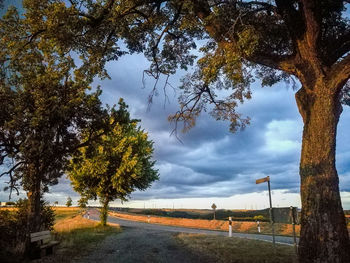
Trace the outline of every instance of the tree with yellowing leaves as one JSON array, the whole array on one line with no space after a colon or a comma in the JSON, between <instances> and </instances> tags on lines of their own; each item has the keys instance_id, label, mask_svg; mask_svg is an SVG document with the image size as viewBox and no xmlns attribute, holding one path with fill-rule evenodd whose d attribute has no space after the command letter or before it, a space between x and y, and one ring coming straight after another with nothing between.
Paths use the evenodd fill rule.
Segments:
<instances>
[{"instance_id":1,"label":"tree with yellowing leaves","mask_svg":"<svg viewBox=\"0 0 350 263\"><path fill-rule=\"evenodd\" d=\"M102 206L100 218L102 225L106 225L108 206L111 201L118 199L126 201L129 195L137 189L144 190L148 188L152 182L158 179L158 172L153 167L156 161L152 161L153 146L153 142L148 139L148 135L137 124L139 120L131 119L125 103L120 99L118 110L111 109L110 121L111 129L97 140L88 146L81 148L71 159L68 171L68 175L72 183L74 190L81 194L82 198L87 199L99 199ZM89 134L85 134L83 139Z\"/></svg>"}]
</instances>

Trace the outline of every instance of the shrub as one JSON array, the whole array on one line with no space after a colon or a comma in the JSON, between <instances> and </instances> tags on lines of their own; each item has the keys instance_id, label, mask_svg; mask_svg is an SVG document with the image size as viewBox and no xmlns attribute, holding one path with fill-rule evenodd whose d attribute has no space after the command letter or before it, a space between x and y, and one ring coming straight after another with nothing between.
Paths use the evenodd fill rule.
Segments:
<instances>
[{"instance_id":1,"label":"shrub","mask_svg":"<svg viewBox=\"0 0 350 263\"><path fill-rule=\"evenodd\" d=\"M29 205L27 199L21 199L16 202L15 208L16 206L17 210L0 210L0 247L2 248L0 251L0 262L6 262L10 257L13 262L14 258L18 258L13 255L21 255L24 253L26 237L29 235L28 230L28 217ZM46 230L52 230L54 222L55 216L54 211L49 207L45 201L41 201L41 229Z\"/></svg>"}]
</instances>

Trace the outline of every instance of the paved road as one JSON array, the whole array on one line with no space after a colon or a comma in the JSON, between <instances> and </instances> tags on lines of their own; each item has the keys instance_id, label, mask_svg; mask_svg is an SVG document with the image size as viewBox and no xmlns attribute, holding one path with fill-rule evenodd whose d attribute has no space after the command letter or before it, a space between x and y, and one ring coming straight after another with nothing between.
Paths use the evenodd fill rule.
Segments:
<instances>
[{"instance_id":1,"label":"paved road","mask_svg":"<svg viewBox=\"0 0 350 263\"><path fill-rule=\"evenodd\" d=\"M118 224L123 227L139 228L147 230L152 230L172 232L191 233L199 234L216 235L226 236L229 234L226 232L220 231L199 229L179 227L148 223L133 221L123 219L112 216L108 216L108 222ZM233 236L236 237L272 242L272 236L266 235L251 234L239 233L233 233ZM292 245L293 243L293 238L284 236L276 236L276 242L281 244ZM90 210L90 219L99 220L99 212L95 209Z\"/></svg>"}]
</instances>

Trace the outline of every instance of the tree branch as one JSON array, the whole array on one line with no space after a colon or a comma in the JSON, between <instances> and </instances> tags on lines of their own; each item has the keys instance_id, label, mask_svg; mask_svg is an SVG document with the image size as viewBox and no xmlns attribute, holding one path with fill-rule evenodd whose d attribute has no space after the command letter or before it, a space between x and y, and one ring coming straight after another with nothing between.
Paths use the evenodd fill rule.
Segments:
<instances>
[{"instance_id":1,"label":"tree branch","mask_svg":"<svg viewBox=\"0 0 350 263\"><path fill-rule=\"evenodd\" d=\"M345 58L340 61L332 66L330 71L328 75L330 79L330 84L332 88L333 86L336 90L340 90L346 83L350 76L350 54L348 54Z\"/></svg>"},{"instance_id":2,"label":"tree branch","mask_svg":"<svg viewBox=\"0 0 350 263\"><path fill-rule=\"evenodd\" d=\"M297 70L295 66L296 56L294 55L289 55L281 56L269 54L263 54L255 53L253 56L245 58L248 60L253 62L257 64L260 64L267 67L284 71L285 72L292 75L298 76Z\"/></svg>"},{"instance_id":3,"label":"tree branch","mask_svg":"<svg viewBox=\"0 0 350 263\"><path fill-rule=\"evenodd\" d=\"M342 58L342 56L350 51L350 29L347 33L335 40L330 43L328 55L326 59L328 60L328 65L330 66L337 62L338 60Z\"/></svg>"}]
</instances>

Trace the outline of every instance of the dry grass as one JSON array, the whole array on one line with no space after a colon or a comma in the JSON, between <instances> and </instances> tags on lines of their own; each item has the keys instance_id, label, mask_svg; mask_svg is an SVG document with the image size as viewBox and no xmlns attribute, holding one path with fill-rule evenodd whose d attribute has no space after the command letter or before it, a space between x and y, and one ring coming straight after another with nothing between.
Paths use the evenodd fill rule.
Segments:
<instances>
[{"instance_id":1,"label":"dry grass","mask_svg":"<svg viewBox=\"0 0 350 263\"><path fill-rule=\"evenodd\" d=\"M6 210L13 211L18 209L14 207L13 207L0 207L0 210Z\"/></svg>"},{"instance_id":2,"label":"dry grass","mask_svg":"<svg viewBox=\"0 0 350 263\"><path fill-rule=\"evenodd\" d=\"M150 216L150 223L178 226L193 228L199 228L215 230L228 231L229 225L228 221L218 220L189 219L181 218L162 217L156 216ZM258 233L257 224L254 222L234 221L232 227L234 232L253 233ZM121 213L114 212L110 212L110 215L122 218L131 220L144 222L148 222L148 217L144 215L137 215ZM279 235L287 235L292 236L293 232L292 225L284 224L275 224L275 233ZM264 222L260 223L261 229L261 234L272 234L271 224ZM299 235L300 227L301 226L297 225L296 230L297 235Z\"/></svg>"},{"instance_id":3,"label":"dry grass","mask_svg":"<svg viewBox=\"0 0 350 263\"><path fill-rule=\"evenodd\" d=\"M55 239L61 242L55 255L50 257L46 257L39 261L44 263L47 262L53 263L68 262L74 261L74 260L91 252L96 246L100 242L107 236L111 234L121 232L119 225L114 224L103 227L98 222L84 218L80 215L77 216L61 218L54 226ZM65 209L59 209L55 211L59 215L62 211L66 216L67 210ZM75 209L70 209L70 213Z\"/></svg>"},{"instance_id":4,"label":"dry grass","mask_svg":"<svg viewBox=\"0 0 350 263\"><path fill-rule=\"evenodd\" d=\"M70 232L77 229L92 228L97 227L99 223L82 217L82 216L79 215L72 218L66 218L59 221L54 225L54 231L58 233L61 233Z\"/></svg>"},{"instance_id":5,"label":"dry grass","mask_svg":"<svg viewBox=\"0 0 350 263\"><path fill-rule=\"evenodd\" d=\"M75 207L52 207L55 213L55 223L57 223L62 220L67 218L71 218L78 215L82 213L83 210L81 208Z\"/></svg>"},{"instance_id":6,"label":"dry grass","mask_svg":"<svg viewBox=\"0 0 350 263\"><path fill-rule=\"evenodd\" d=\"M231 238L218 236L191 234L182 234L177 235L177 240L194 253L204 256L210 260L210 262L225 263L260 263L267 262L271 263L278 262L289 263L296 262L297 259L293 247L291 246L276 245L276 255L274 252L272 244L268 242L259 241L236 238Z\"/></svg>"}]
</instances>

